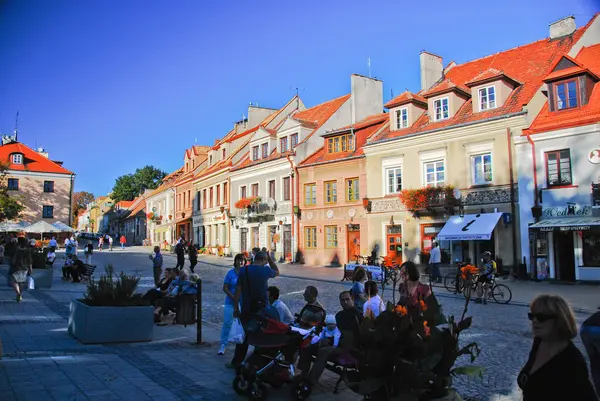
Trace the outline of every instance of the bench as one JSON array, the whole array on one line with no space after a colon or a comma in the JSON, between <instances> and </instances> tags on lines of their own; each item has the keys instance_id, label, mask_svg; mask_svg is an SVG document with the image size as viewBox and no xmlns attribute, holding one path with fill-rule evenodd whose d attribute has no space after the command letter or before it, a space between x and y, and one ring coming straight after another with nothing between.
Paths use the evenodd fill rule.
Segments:
<instances>
[{"instance_id":1,"label":"bench","mask_svg":"<svg viewBox=\"0 0 600 401\"><path fill-rule=\"evenodd\" d=\"M96 268L96 265L94 265L84 264L85 268L85 270L81 278L82 282L84 280L89 281L91 278Z\"/></svg>"},{"instance_id":2,"label":"bench","mask_svg":"<svg viewBox=\"0 0 600 401\"><path fill-rule=\"evenodd\" d=\"M328 360L326 364L325 369L339 376L334 388L333 393L336 394L339 392L339 387L342 382L347 383L348 381L348 372L357 370L358 361L355 358L350 351L346 351L341 354L336 355L332 355ZM316 355L312 356L313 364L316 359Z\"/></svg>"}]
</instances>

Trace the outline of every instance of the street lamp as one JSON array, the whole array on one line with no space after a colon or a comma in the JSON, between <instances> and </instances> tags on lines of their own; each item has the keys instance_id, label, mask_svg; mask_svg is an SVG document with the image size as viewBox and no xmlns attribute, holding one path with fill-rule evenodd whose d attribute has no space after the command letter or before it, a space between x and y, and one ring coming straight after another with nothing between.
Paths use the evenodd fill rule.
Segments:
<instances>
[{"instance_id":1,"label":"street lamp","mask_svg":"<svg viewBox=\"0 0 600 401\"><path fill-rule=\"evenodd\" d=\"M464 206L462 196L459 188L454 188L453 193L453 195L456 200L459 210L459 216L460 218L464 217Z\"/></svg>"}]
</instances>

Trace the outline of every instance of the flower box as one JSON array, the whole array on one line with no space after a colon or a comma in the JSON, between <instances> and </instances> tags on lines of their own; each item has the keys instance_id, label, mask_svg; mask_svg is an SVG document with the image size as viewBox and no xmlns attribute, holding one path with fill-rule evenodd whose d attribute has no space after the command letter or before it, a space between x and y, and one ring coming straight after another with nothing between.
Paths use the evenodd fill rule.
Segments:
<instances>
[{"instance_id":1,"label":"flower box","mask_svg":"<svg viewBox=\"0 0 600 401\"><path fill-rule=\"evenodd\" d=\"M413 189L406 189L402 190L399 196L401 201L409 212L415 213L425 211L431 211L436 207L453 207L455 203L453 192L454 188L453 186L437 186L435 187L428 187Z\"/></svg>"}]
</instances>

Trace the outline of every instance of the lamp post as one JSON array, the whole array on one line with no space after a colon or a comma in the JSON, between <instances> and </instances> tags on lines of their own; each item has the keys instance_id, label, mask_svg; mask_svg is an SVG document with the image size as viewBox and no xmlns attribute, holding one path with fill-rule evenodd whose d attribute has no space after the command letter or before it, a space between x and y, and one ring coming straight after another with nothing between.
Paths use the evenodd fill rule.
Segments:
<instances>
[{"instance_id":1,"label":"lamp post","mask_svg":"<svg viewBox=\"0 0 600 401\"><path fill-rule=\"evenodd\" d=\"M461 193L459 189L454 187L453 194L459 209L459 217L464 217L464 205Z\"/></svg>"}]
</instances>

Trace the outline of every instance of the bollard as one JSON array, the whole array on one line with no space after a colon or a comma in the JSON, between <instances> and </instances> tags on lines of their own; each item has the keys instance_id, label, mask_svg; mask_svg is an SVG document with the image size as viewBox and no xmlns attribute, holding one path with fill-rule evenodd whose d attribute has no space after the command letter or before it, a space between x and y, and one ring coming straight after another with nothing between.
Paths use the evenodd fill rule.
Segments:
<instances>
[{"instance_id":1,"label":"bollard","mask_svg":"<svg viewBox=\"0 0 600 401\"><path fill-rule=\"evenodd\" d=\"M202 344L202 283L201 279L198 279L197 284L197 308L196 312L197 314L196 318L197 332L197 343L198 345Z\"/></svg>"}]
</instances>

